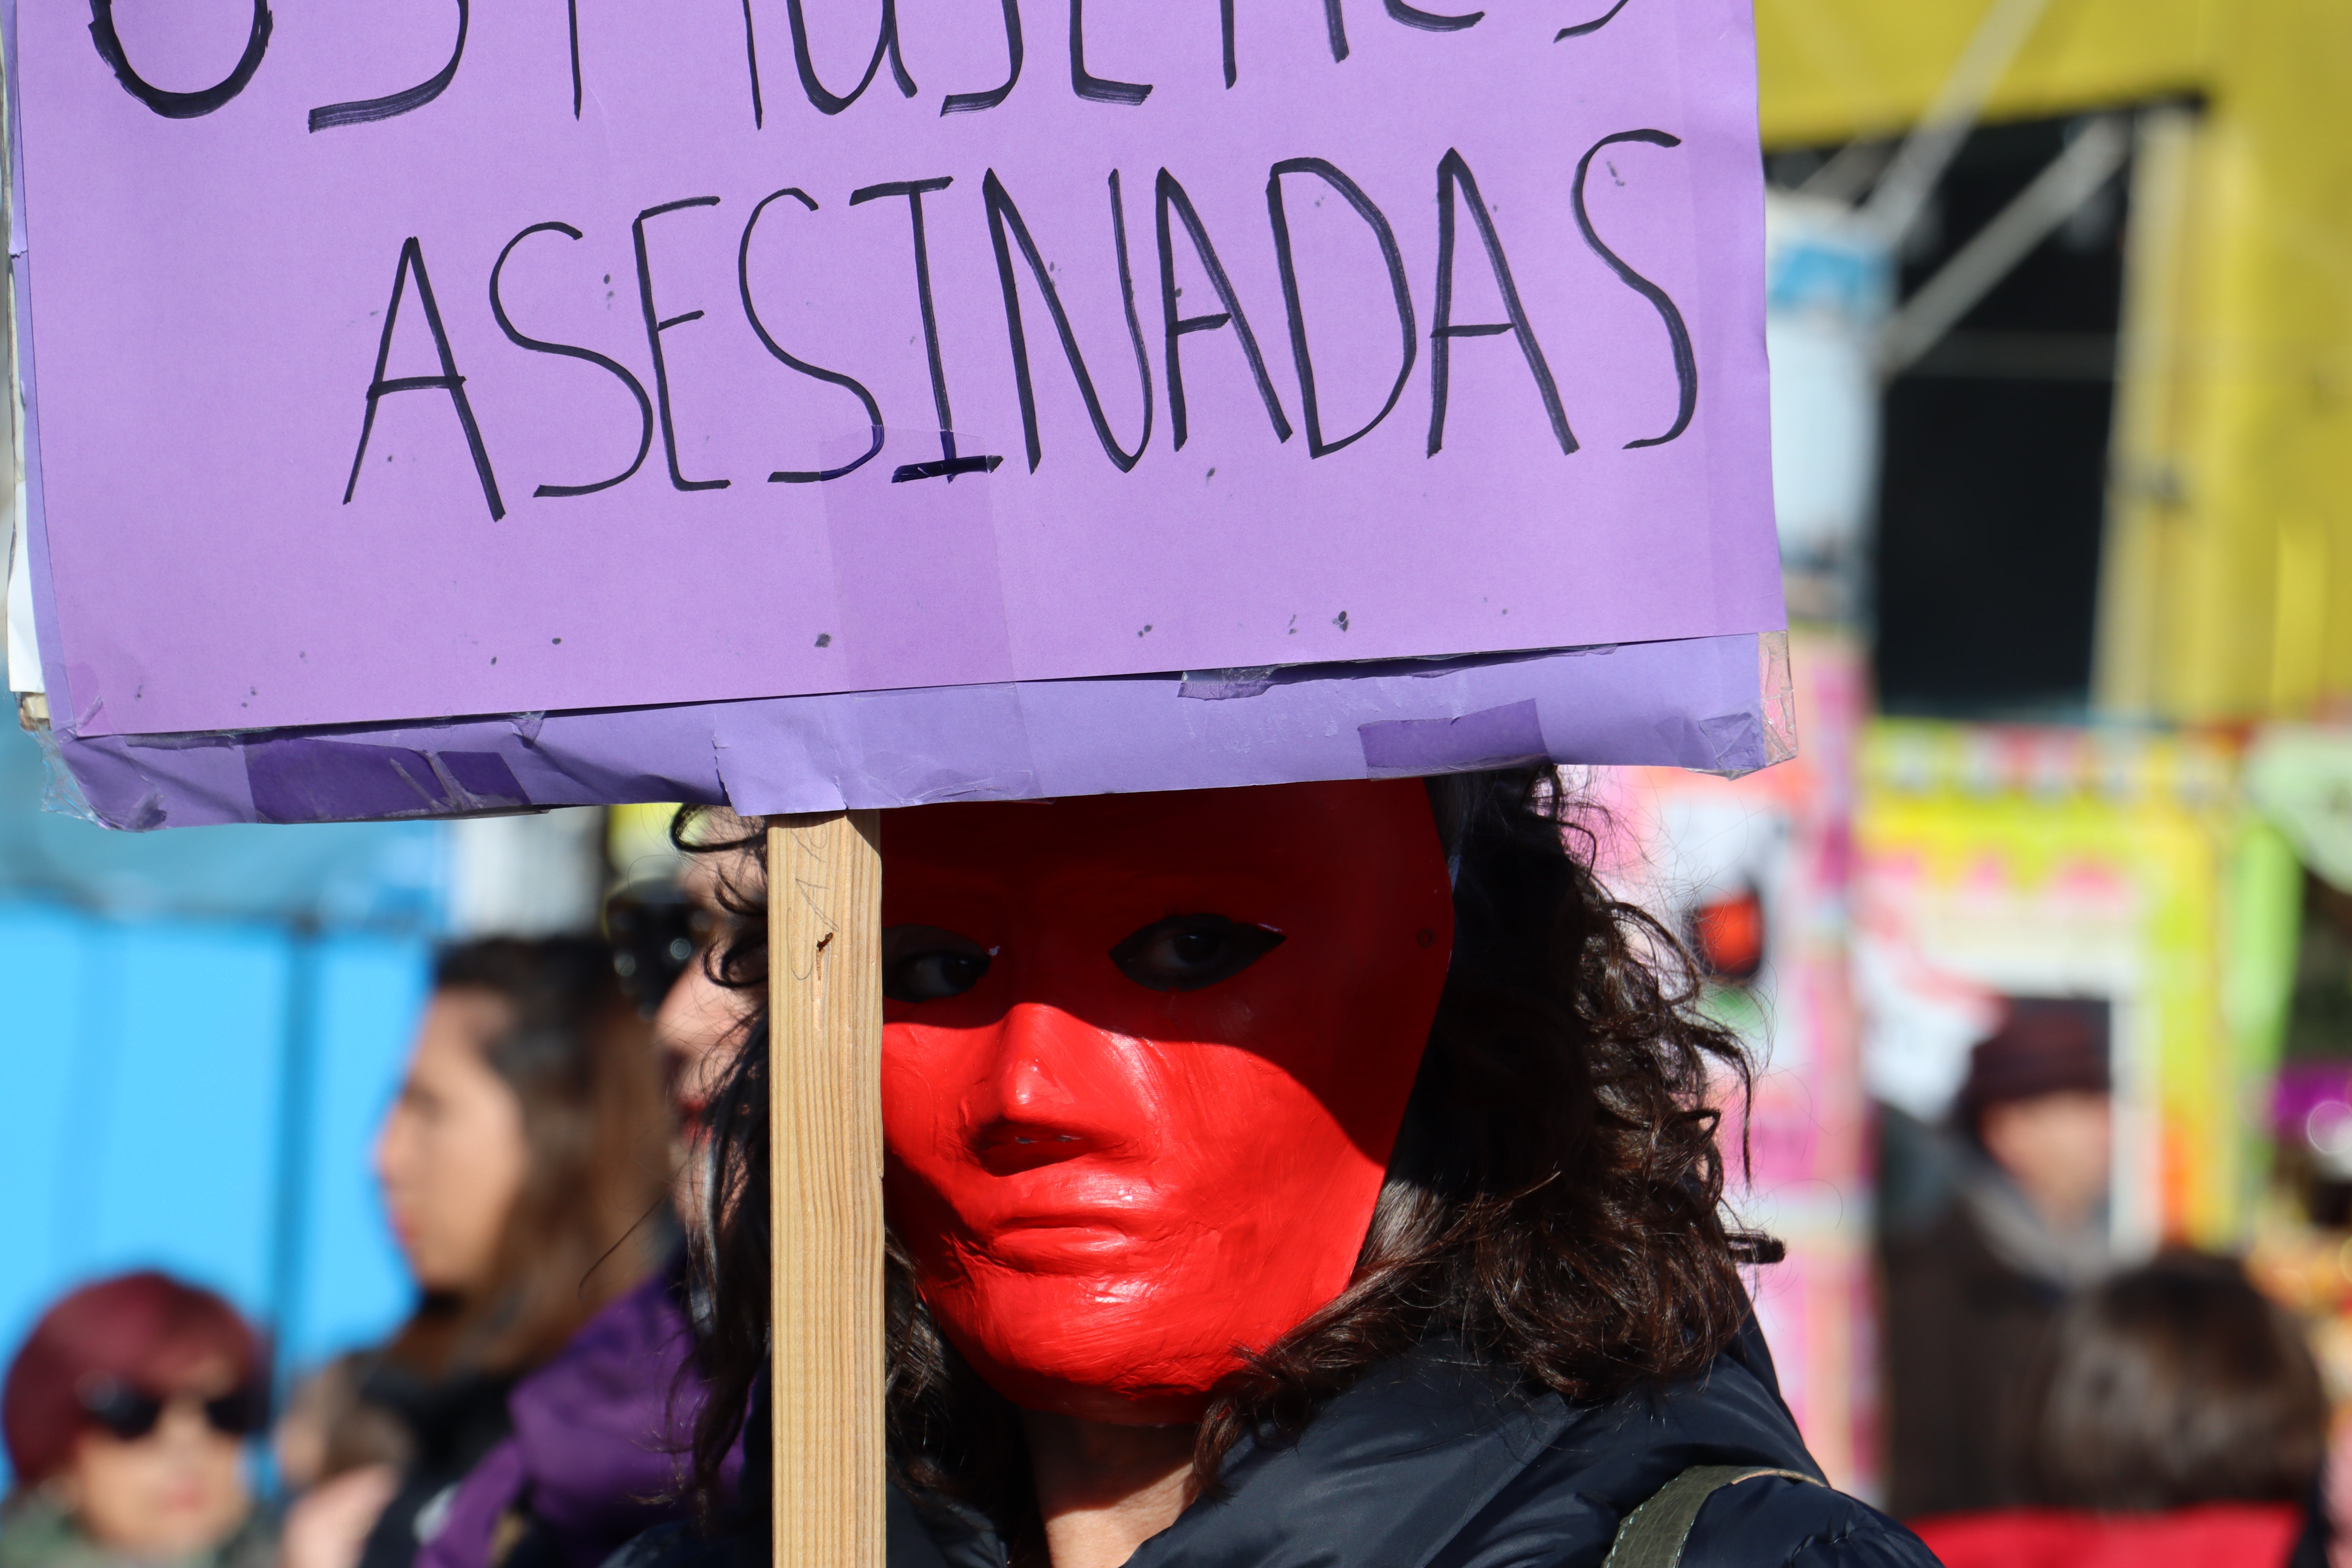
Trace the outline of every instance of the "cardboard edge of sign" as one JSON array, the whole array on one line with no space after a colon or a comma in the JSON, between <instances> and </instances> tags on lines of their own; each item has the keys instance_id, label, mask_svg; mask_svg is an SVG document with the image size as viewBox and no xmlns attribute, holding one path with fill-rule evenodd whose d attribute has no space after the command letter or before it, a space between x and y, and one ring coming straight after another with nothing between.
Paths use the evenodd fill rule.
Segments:
<instances>
[{"instance_id":1,"label":"cardboard edge of sign","mask_svg":"<svg viewBox=\"0 0 2352 1568\"><path fill-rule=\"evenodd\" d=\"M337 822L491 815L562 806L677 801L729 805L748 816L889 808L928 804L1433 774L1528 763L1667 765L1737 777L1795 754L1785 632L1770 632L1454 658L1307 666L890 690L679 705L233 732L80 737L63 725L50 738L91 819L121 830L238 823Z\"/></svg>"}]
</instances>

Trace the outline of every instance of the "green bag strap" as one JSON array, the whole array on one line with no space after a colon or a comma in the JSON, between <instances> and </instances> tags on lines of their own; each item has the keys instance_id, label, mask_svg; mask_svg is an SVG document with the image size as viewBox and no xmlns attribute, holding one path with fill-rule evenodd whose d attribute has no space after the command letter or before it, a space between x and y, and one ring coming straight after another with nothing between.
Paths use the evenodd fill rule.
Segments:
<instances>
[{"instance_id":1,"label":"green bag strap","mask_svg":"<svg viewBox=\"0 0 2352 1568\"><path fill-rule=\"evenodd\" d=\"M1688 1535L1704 1503L1719 1489L1760 1477L1778 1477L1816 1485L1823 1484L1810 1476L1790 1469L1744 1465L1703 1465L1688 1468L1634 1509L1622 1521L1602 1568L1678 1568Z\"/></svg>"}]
</instances>

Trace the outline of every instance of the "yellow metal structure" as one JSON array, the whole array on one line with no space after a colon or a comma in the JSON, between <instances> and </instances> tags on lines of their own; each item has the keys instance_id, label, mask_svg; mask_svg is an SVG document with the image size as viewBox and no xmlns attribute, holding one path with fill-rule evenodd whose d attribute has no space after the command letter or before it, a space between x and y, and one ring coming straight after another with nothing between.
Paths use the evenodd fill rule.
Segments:
<instances>
[{"instance_id":1,"label":"yellow metal structure","mask_svg":"<svg viewBox=\"0 0 2352 1568\"><path fill-rule=\"evenodd\" d=\"M2175 100L2184 108L2142 117L2136 161L2095 679L2097 703L2107 712L2193 722L2352 710L2352 4L2345 0L2053 0L1990 98L1988 118L2039 117ZM1756 0L1766 146L1810 146L1899 133L1916 121L1959 56L1990 0Z\"/></svg>"}]
</instances>

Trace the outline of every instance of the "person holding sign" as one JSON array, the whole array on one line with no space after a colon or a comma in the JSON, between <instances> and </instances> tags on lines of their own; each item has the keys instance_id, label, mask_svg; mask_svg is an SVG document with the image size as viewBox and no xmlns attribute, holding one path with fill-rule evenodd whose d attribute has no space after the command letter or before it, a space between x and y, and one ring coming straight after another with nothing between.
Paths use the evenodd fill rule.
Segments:
<instances>
[{"instance_id":1,"label":"person holding sign","mask_svg":"<svg viewBox=\"0 0 2352 1568\"><path fill-rule=\"evenodd\" d=\"M1432 12L1416 5L1129 6L880 6L871 53L803 5L456 8L403 7L369 47L255 0L244 55L200 67L223 16L118 33L102 1L26 9L8 52L31 437L26 518L52 737L100 815L121 826L478 813L592 801L688 799L764 816L786 899L750 898L722 964L778 1026L755 1018L714 1107L713 1399L696 1441L705 1498L740 1434L749 1472L807 1485L772 1533L792 1568L873 1568L883 1466L864 1383L887 1366L896 1552L962 1563L1597 1562L1627 1515L1726 1561L1925 1561L1900 1529L1817 1485L1738 1283L1768 1244L1726 1229L1711 1086L1747 1072L1734 1041L1687 1010L1664 932L1610 901L1560 839L1570 816L1544 760L1748 770L1787 754L1779 556L1771 517L1752 17L1744 0ZM887 1352L864 1344L882 1312L872 1170L887 1144ZM812 1184L782 1195L772 1337L769 1160ZM903 807L888 826L877 927L871 811ZM779 1424L773 1467L761 1372L773 1337Z\"/></svg>"},{"instance_id":2,"label":"person holding sign","mask_svg":"<svg viewBox=\"0 0 2352 1568\"><path fill-rule=\"evenodd\" d=\"M1716 1092L1749 1070L1734 1040L1689 1010L1664 931L1600 889L1556 773L1531 769L1483 774L909 809L885 818L883 1119L887 1154L890 1561L1110 1568L1121 1564L1600 1563L1627 1517L1654 1497L1649 1537L1690 1535L1688 1562L1924 1564L1933 1560L1901 1527L1822 1484L1779 1393L1737 1272L1778 1249L1724 1223ZM711 1400L697 1440L704 1477L742 1439L752 1474L767 1464L767 1033L758 1026L709 1115L719 1163ZM766 973L762 900L752 891L721 970L754 994ZM681 1526L634 1543L619 1568L677 1568L711 1551ZM761 1488L732 1529L757 1537Z\"/></svg>"}]
</instances>

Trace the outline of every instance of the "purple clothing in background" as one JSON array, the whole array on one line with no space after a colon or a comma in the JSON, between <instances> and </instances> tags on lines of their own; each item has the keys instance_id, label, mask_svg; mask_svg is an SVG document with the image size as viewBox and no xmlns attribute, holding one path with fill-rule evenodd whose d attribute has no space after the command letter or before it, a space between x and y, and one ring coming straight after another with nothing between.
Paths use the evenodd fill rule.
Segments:
<instances>
[{"instance_id":1,"label":"purple clothing in background","mask_svg":"<svg viewBox=\"0 0 2352 1568\"><path fill-rule=\"evenodd\" d=\"M544 1544L566 1568L593 1568L626 1542L655 1525L686 1516L693 1426L704 1402L703 1385L689 1371L693 1334L679 1300L677 1270L664 1269L593 1316L549 1363L520 1381L509 1395L514 1430L462 1481L444 1525L422 1549L415 1568L488 1568L499 1520L511 1507L526 1507ZM730 1456L723 1483L731 1490L740 1458Z\"/></svg>"}]
</instances>

